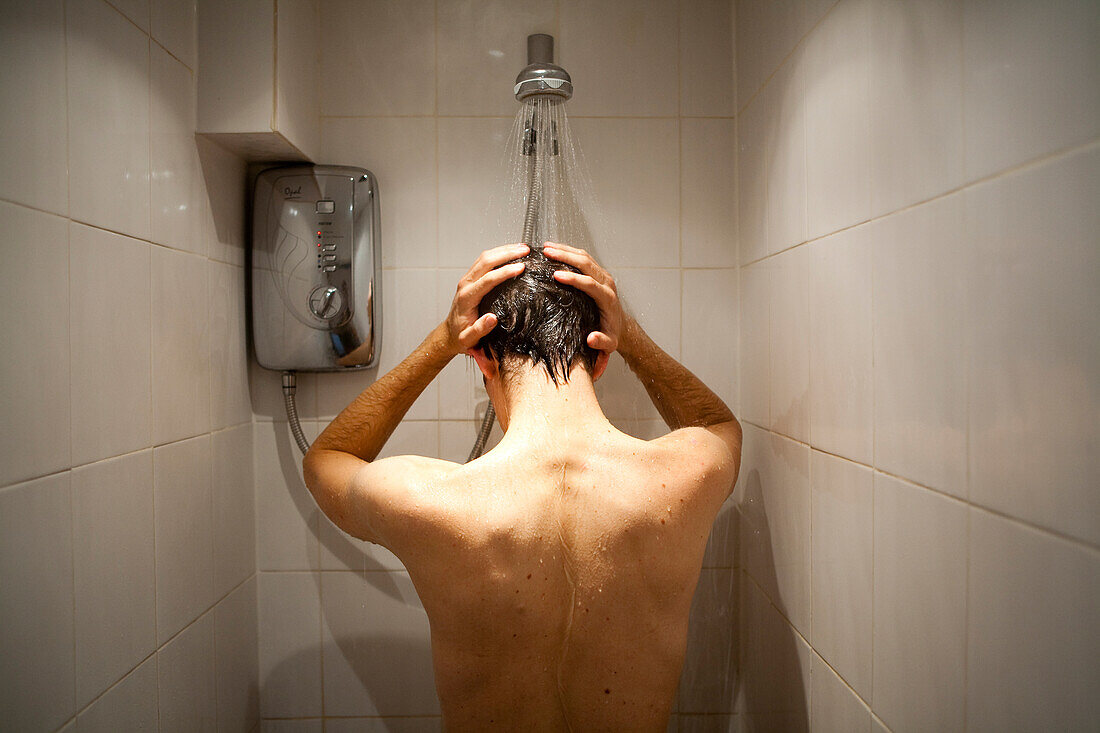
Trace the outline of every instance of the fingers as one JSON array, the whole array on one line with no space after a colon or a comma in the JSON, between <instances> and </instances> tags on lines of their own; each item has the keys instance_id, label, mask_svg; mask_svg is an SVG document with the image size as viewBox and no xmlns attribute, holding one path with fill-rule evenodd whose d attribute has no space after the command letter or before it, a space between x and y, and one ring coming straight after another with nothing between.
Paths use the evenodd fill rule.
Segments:
<instances>
[{"instance_id":1,"label":"fingers","mask_svg":"<svg viewBox=\"0 0 1100 733\"><path fill-rule=\"evenodd\" d=\"M611 352L615 351L617 347L617 340L605 333L598 331L594 331L589 334L586 340L589 347L597 350Z\"/></svg>"},{"instance_id":2,"label":"fingers","mask_svg":"<svg viewBox=\"0 0 1100 733\"><path fill-rule=\"evenodd\" d=\"M572 286L582 291L594 299L602 311L613 307L617 296L613 287L609 286L589 275L565 270L559 270L554 273L555 280L564 284Z\"/></svg>"},{"instance_id":3,"label":"fingers","mask_svg":"<svg viewBox=\"0 0 1100 733\"><path fill-rule=\"evenodd\" d=\"M472 324L459 333L459 341L462 346L467 347L474 346L497 325L497 317L492 313L486 313L479 318Z\"/></svg>"},{"instance_id":4,"label":"fingers","mask_svg":"<svg viewBox=\"0 0 1100 733\"><path fill-rule=\"evenodd\" d=\"M611 277L586 251L567 245L551 243L546 243L543 248L543 254L547 257L571 265L582 272L604 283L610 283Z\"/></svg>"},{"instance_id":5,"label":"fingers","mask_svg":"<svg viewBox=\"0 0 1100 733\"><path fill-rule=\"evenodd\" d=\"M504 245L483 251L463 278L467 282L474 282L487 273L503 264L519 258L527 254L531 250L526 243Z\"/></svg>"},{"instance_id":6,"label":"fingers","mask_svg":"<svg viewBox=\"0 0 1100 733\"><path fill-rule=\"evenodd\" d=\"M521 262L513 262L489 271L473 282L460 287L458 297L462 302L470 307L475 307L487 293L499 284L522 273L525 268L525 264Z\"/></svg>"}]
</instances>

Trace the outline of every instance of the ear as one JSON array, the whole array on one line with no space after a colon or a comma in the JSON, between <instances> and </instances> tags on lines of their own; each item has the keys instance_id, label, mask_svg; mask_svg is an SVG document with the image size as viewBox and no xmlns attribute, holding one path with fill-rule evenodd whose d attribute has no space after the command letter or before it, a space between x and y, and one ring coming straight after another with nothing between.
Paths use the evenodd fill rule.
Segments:
<instances>
[{"instance_id":1,"label":"ear","mask_svg":"<svg viewBox=\"0 0 1100 733\"><path fill-rule=\"evenodd\" d=\"M594 381L598 380L605 371L609 363L610 353L606 351L601 350L597 352L597 358L594 364L592 377Z\"/></svg>"},{"instance_id":2,"label":"ear","mask_svg":"<svg viewBox=\"0 0 1100 733\"><path fill-rule=\"evenodd\" d=\"M495 379L499 377L499 366L496 360L492 358L480 347L471 347L466 350L466 354L473 358L486 379Z\"/></svg>"}]
</instances>

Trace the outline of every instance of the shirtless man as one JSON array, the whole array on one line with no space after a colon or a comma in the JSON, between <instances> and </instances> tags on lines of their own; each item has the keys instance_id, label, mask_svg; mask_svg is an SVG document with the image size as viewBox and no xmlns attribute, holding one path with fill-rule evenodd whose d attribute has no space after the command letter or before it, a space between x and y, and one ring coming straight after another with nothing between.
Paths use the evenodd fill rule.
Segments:
<instances>
[{"instance_id":1,"label":"shirtless man","mask_svg":"<svg viewBox=\"0 0 1100 733\"><path fill-rule=\"evenodd\" d=\"M320 434L304 459L306 483L323 511L349 535L388 547L406 566L429 618L437 689L447 730L600 731L665 730L685 651L689 611L711 525L738 476L741 428L725 404L691 373L663 351L622 311L611 276L583 250L549 242L539 255L522 243L484 251L460 282L448 316L402 363L369 387ZM412 455L373 460L414 400L452 358L465 352L475 358L505 434L497 447L467 465ZM673 432L645 442L616 430L602 412L593 387L616 349L638 377Z\"/></svg>"}]
</instances>

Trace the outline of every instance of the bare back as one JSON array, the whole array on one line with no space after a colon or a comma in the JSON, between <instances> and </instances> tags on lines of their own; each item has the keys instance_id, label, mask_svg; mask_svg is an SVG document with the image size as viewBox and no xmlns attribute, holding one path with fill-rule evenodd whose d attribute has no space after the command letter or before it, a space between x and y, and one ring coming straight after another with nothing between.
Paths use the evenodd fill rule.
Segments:
<instances>
[{"instance_id":1,"label":"bare back","mask_svg":"<svg viewBox=\"0 0 1100 733\"><path fill-rule=\"evenodd\" d=\"M393 497L387 509L401 516L385 542L406 565L430 619L436 683L448 729L609 730L664 730L682 664L690 606L712 521L736 478L736 462L718 439L698 427L682 430L646 443L609 428L596 434L579 435L536 449L501 446L475 462L459 466L439 462L400 497Z\"/></svg>"}]
</instances>

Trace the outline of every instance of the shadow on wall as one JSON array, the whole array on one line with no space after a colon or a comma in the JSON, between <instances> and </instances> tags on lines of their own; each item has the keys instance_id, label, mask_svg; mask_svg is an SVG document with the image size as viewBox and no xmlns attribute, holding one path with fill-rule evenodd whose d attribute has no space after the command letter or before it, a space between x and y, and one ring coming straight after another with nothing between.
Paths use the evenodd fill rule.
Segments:
<instances>
[{"instance_id":1,"label":"shadow on wall","mask_svg":"<svg viewBox=\"0 0 1100 733\"><path fill-rule=\"evenodd\" d=\"M764 576L755 580L746 572L741 574L740 653L742 675L737 680L743 731L809 731L809 718L805 681L808 675L809 660L801 658L794 628L786 621L787 613L782 603L772 604L757 584L769 589L778 589L772 546L772 541L759 471L752 467L744 477L743 491L738 507L741 517L741 530L755 547L758 573ZM771 597L779 599L779 593L773 592Z\"/></svg>"}]
</instances>

